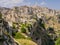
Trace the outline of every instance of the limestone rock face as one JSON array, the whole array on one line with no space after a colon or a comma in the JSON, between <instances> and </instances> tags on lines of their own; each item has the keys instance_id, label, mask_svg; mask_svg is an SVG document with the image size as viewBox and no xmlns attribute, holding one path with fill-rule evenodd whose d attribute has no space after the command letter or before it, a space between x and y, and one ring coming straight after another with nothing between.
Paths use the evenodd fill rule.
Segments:
<instances>
[{"instance_id":1,"label":"limestone rock face","mask_svg":"<svg viewBox=\"0 0 60 45\"><path fill-rule=\"evenodd\" d=\"M9 26L12 26L13 21L14 22L19 24L20 23L27 23L25 22L32 24L31 33L30 31L31 34L30 35L34 41L38 43L38 45L45 45L53 44L54 45L54 42L53 41L51 38L51 36L50 38L48 34L47 36L47 31L50 27L53 28L54 28L54 32L56 32L53 34L53 38L55 34L58 36L60 33L56 33L59 32L60 30L60 11L50 9L45 7L35 6L30 7L28 6L22 6L20 7L15 7L11 9L7 8L0 8L0 12L1 11L3 16L2 17L4 20L8 22ZM41 27L41 23L40 24L39 22L39 19L42 19L43 21L43 22L41 20L40 22L42 22L43 23L44 21L44 24L46 25L42 26ZM51 40L52 42L53 42L53 43L50 43ZM51 34L53 33L48 33ZM45 27L44 28L44 26L45 26ZM45 41L45 39L46 39L46 40ZM43 43L44 41L44 44Z\"/></svg>"},{"instance_id":2,"label":"limestone rock face","mask_svg":"<svg viewBox=\"0 0 60 45\"><path fill-rule=\"evenodd\" d=\"M8 21L7 23L2 17L1 12L0 15L1 16L0 19L0 45L18 45L14 40L12 35L13 31L13 29L8 25Z\"/></svg>"},{"instance_id":3,"label":"limestone rock face","mask_svg":"<svg viewBox=\"0 0 60 45\"><path fill-rule=\"evenodd\" d=\"M26 6L23 6L19 7L15 7L11 9L7 8L0 8L1 13L2 11L3 17L3 18L7 20L9 22L17 22L21 21L22 18L23 23L25 19L25 22L28 18L28 20L32 19L34 15L37 15L39 19L41 16L47 15L52 16L54 16L60 14L60 11L53 10L45 7L34 6L30 7Z\"/></svg>"},{"instance_id":4,"label":"limestone rock face","mask_svg":"<svg viewBox=\"0 0 60 45\"><path fill-rule=\"evenodd\" d=\"M43 20L42 19L38 19L40 20L37 20L37 22L33 24L32 29L30 33L31 38L32 36L33 41L34 41L39 45L55 45L53 40L52 39L48 34L45 28L43 22L42 24ZM43 25L43 26L42 27L42 25Z\"/></svg>"}]
</instances>

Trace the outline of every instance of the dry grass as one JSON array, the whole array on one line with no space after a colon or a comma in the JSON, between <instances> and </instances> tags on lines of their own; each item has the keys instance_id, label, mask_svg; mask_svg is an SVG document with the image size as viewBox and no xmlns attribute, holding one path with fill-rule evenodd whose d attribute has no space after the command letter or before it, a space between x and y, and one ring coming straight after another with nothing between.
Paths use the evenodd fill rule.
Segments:
<instances>
[{"instance_id":1,"label":"dry grass","mask_svg":"<svg viewBox=\"0 0 60 45\"><path fill-rule=\"evenodd\" d=\"M19 43L19 45L38 45L36 43L30 40L24 39L16 39Z\"/></svg>"}]
</instances>

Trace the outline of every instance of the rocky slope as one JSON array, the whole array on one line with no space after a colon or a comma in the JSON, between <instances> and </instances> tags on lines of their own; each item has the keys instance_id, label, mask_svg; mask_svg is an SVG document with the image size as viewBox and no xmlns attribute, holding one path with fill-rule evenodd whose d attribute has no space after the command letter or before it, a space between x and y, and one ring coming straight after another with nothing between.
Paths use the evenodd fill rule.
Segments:
<instances>
[{"instance_id":1,"label":"rocky slope","mask_svg":"<svg viewBox=\"0 0 60 45\"><path fill-rule=\"evenodd\" d=\"M15 27L19 32L21 29L21 23L25 24L29 24L32 26L25 28L30 31L26 31L26 35L30 36L32 39L34 41L39 45L54 45L54 40L56 40L56 38L60 36L60 11L50 9L45 7L35 6L30 7L26 6L22 6L20 7L15 7L11 9L7 8L0 8L0 12L2 13L2 18L6 21L8 22L9 26L11 26L12 27L15 22ZM46 40L45 41L45 39L46 39ZM43 43L44 41L44 44Z\"/></svg>"},{"instance_id":2,"label":"rocky slope","mask_svg":"<svg viewBox=\"0 0 60 45\"><path fill-rule=\"evenodd\" d=\"M60 13L60 11L54 10L44 7L34 6L30 7L26 6L23 6L19 7L15 7L11 9L7 8L0 8L1 13L2 11L3 17L7 22L8 20L9 25L12 26L12 22L20 23L23 22L23 23L27 22L30 23L28 22L32 23L36 21L35 18L39 18L37 19L42 18L43 19L45 23L46 29L49 27L53 27L56 32L58 30L59 32L60 28L60 23L59 25L60 21L60 17L59 19L60 15L59 17Z\"/></svg>"},{"instance_id":3,"label":"rocky slope","mask_svg":"<svg viewBox=\"0 0 60 45\"><path fill-rule=\"evenodd\" d=\"M15 30L11 27L9 26L8 22L7 22L2 18L2 14L0 12L0 45L18 45L18 44L14 39L12 35L12 33L16 32L16 30Z\"/></svg>"},{"instance_id":4,"label":"rocky slope","mask_svg":"<svg viewBox=\"0 0 60 45\"><path fill-rule=\"evenodd\" d=\"M59 14L60 14L60 12L55 10L49 9L45 7L45 8L37 6L30 7L26 6L23 6L19 7L15 7L11 9L7 8L0 8L1 13L2 11L3 17L4 19L5 17L7 21L15 22L16 21L17 22L22 20L22 22L28 21L26 19L30 20L31 19L35 16L38 16L39 19L41 16L46 16L44 15L51 16L55 16ZM17 19L18 19L18 20L17 21ZM25 20L24 21L24 19L25 19Z\"/></svg>"}]
</instances>

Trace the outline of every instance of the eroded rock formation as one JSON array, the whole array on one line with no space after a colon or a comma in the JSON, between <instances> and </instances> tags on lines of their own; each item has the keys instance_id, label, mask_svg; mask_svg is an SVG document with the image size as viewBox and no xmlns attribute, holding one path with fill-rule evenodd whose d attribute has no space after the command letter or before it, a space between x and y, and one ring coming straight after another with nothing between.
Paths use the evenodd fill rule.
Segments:
<instances>
[{"instance_id":1,"label":"eroded rock formation","mask_svg":"<svg viewBox=\"0 0 60 45\"><path fill-rule=\"evenodd\" d=\"M12 33L14 33L12 28L9 28L11 27L7 24L9 23L7 22L2 18L2 14L0 12L0 45L18 45L14 40L12 36Z\"/></svg>"},{"instance_id":2,"label":"eroded rock formation","mask_svg":"<svg viewBox=\"0 0 60 45\"><path fill-rule=\"evenodd\" d=\"M6 32L9 32L9 34L11 34L12 35L12 32L14 32L14 31L12 31L12 28L10 28L9 26L12 26L13 22L20 24L20 23L26 23L27 22L27 23L30 23L32 26L30 27L30 32L31 33L30 36L32 37L33 41L35 41L38 45L54 45L54 41L53 40L55 40L56 38L59 37L59 35L60 33L56 33L60 31L60 25L59 22L60 22L60 11L54 10L45 7L43 8L43 7L39 7L39 6L32 6L32 7L28 7L28 6L14 7L14 8L10 9L9 8L0 8L1 13L2 12L3 15L2 15L2 17L5 21L3 21L4 24L3 25L5 25L5 23L7 23L8 22L9 26L4 26L4 29L6 29ZM52 29L51 28L53 28L53 31L51 31ZM52 35L52 37L49 36ZM4 22L7 21L7 22ZM17 30L18 30L18 27ZM8 25L6 24L6 25ZM52 27L50 28L50 27ZM8 39L8 38L7 39Z\"/></svg>"}]
</instances>

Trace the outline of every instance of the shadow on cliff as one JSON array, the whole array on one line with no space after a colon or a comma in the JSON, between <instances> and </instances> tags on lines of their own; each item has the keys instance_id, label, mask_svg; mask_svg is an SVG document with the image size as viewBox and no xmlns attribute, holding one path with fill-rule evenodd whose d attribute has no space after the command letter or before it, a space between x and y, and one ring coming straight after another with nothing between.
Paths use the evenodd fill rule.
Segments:
<instances>
[{"instance_id":1,"label":"shadow on cliff","mask_svg":"<svg viewBox=\"0 0 60 45\"><path fill-rule=\"evenodd\" d=\"M12 33L16 32L16 31L12 29L13 28L8 25L8 22L5 21L2 17L1 11L0 13L0 45L18 45L14 40L13 35L12 37ZM14 31L15 32L13 32L13 31Z\"/></svg>"},{"instance_id":2,"label":"shadow on cliff","mask_svg":"<svg viewBox=\"0 0 60 45\"><path fill-rule=\"evenodd\" d=\"M39 45L55 45L55 42L54 41L50 36L45 28L44 23L42 19L38 19L36 23L33 24L30 36L31 36L32 40L38 44Z\"/></svg>"}]
</instances>

